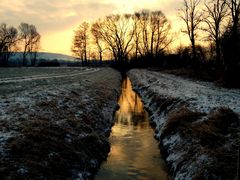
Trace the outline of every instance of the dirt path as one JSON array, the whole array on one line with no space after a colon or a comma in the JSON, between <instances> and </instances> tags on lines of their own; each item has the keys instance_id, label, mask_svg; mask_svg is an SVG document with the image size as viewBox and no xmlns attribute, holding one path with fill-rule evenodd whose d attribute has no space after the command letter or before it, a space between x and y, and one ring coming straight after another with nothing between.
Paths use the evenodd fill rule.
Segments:
<instances>
[{"instance_id":1,"label":"dirt path","mask_svg":"<svg viewBox=\"0 0 240 180\"><path fill-rule=\"evenodd\" d=\"M80 72L76 73L61 73L53 75L46 74L45 76L44 74L42 75L24 76L22 77L6 78L1 78L0 80L0 84L7 83L11 83L27 81L38 80L47 79L56 78L71 77L79 75L91 73L99 71L101 69L95 68L89 68L84 70L80 70Z\"/></svg>"}]
</instances>

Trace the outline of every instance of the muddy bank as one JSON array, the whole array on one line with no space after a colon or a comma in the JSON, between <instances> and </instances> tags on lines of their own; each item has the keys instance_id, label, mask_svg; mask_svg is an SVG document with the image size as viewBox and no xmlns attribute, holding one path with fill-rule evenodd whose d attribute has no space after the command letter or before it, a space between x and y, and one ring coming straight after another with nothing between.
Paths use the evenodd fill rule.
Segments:
<instances>
[{"instance_id":1,"label":"muddy bank","mask_svg":"<svg viewBox=\"0 0 240 180\"><path fill-rule=\"evenodd\" d=\"M128 74L132 82L134 89L139 93L143 100L146 107L150 113L151 123L156 127L155 136L159 143L161 150L173 179L236 179L237 173L237 164L240 134L239 128L240 128L239 112L240 92L237 90L226 90L222 88L218 88L211 84L200 82L194 82L173 76L145 70L131 70Z\"/></svg>"},{"instance_id":2,"label":"muddy bank","mask_svg":"<svg viewBox=\"0 0 240 180\"><path fill-rule=\"evenodd\" d=\"M110 68L104 68L88 74L76 73L75 75L65 76L59 75L56 71L56 76L48 79L34 79L29 81L17 82L13 82L6 84L0 84L5 90L1 92L0 109L0 177L3 179L76 179L91 178L98 168L101 162L106 158L110 148L107 137L109 136L113 119L112 117L117 105L117 100L120 93L121 79L120 73ZM63 74L65 69L60 69Z\"/></svg>"}]
</instances>

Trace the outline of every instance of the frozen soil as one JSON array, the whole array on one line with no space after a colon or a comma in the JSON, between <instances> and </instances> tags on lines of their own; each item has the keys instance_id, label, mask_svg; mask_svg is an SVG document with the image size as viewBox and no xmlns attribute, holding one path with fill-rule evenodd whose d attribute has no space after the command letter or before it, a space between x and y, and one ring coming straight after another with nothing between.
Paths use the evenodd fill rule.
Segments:
<instances>
[{"instance_id":1,"label":"frozen soil","mask_svg":"<svg viewBox=\"0 0 240 180\"><path fill-rule=\"evenodd\" d=\"M8 69L1 69L0 78L0 175L1 179L85 179L92 178L102 161L106 158L110 148L108 139L113 121L113 114L117 106L117 100L120 93L121 79L121 74L110 68L95 69L90 68L10 68Z\"/></svg>"},{"instance_id":2,"label":"frozen soil","mask_svg":"<svg viewBox=\"0 0 240 180\"><path fill-rule=\"evenodd\" d=\"M146 70L134 69L128 73L133 85L134 89L139 93L143 100L146 107L150 113L151 122L155 129L155 138L159 141L159 145L173 179L236 179L238 168L238 158L240 139L240 121L239 117L240 111L240 89L226 89L217 87L211 83L197 81L197 82L172 75Z\"/></svg>"}]
</instances>

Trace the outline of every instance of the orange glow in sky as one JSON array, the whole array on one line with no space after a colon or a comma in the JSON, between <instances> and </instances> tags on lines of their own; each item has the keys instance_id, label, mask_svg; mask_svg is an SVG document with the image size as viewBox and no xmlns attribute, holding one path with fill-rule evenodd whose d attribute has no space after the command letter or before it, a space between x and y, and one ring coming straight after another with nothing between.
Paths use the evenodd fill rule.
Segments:
<instances>
[{"instance_id":1,"label":"orange glow in sky","mask_svg":"<svg viewBox=\"0 0 240 180\"><path fill-rule=\"evenodd\" d=\"M177 10L182 6L182 0L122 0L120 1L114 0L53 0L49 1L35 0L28 1L24 0L1 0L0 9L0 23L7 23L8 25L12 25L16 27L22 22L30 23L35 25L42 36L41 43L41 51L60 53L71 55L71 45L74 33L74 29L83 21L92 21L110 14L119 13L132 13L143 9L156 10L162 10L163 12L171 22L174 31L179 31L183 24L178 22L181 20L177 16ZM175 46L186 41L187 40L183 39L175 38Z\"/></svg>"}]
</instances>

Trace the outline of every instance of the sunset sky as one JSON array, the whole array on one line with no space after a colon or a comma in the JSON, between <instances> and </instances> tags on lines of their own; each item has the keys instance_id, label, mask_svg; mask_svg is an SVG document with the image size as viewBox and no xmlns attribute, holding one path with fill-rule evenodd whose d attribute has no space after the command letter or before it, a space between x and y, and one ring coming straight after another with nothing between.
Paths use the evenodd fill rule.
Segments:
<instances>
[{"instance_id":1,"label":"sunset sky","mask_svg":"<svg viewBox=\"0 0 240 180\"><path fill-rule=\"evenodd\" d=\"M110 14L119 13L130 13L144 9L157 10L162 10L172 24L173 30L178 31L181 27L180 19L177 16L177 9L181 7L182 3L182 0L53 0L49 1L39 0L32 0L28 1L24 0L1 0L0 9L0 23L4 22L17 28L21 21L35 25L42 36L41 43L41 51L61 53L71 55L70 49L73 37L73 31L82 21L92 21ZM178 41L174 44L179 44L185 40Z\"/></svg>"}]
</instances>

